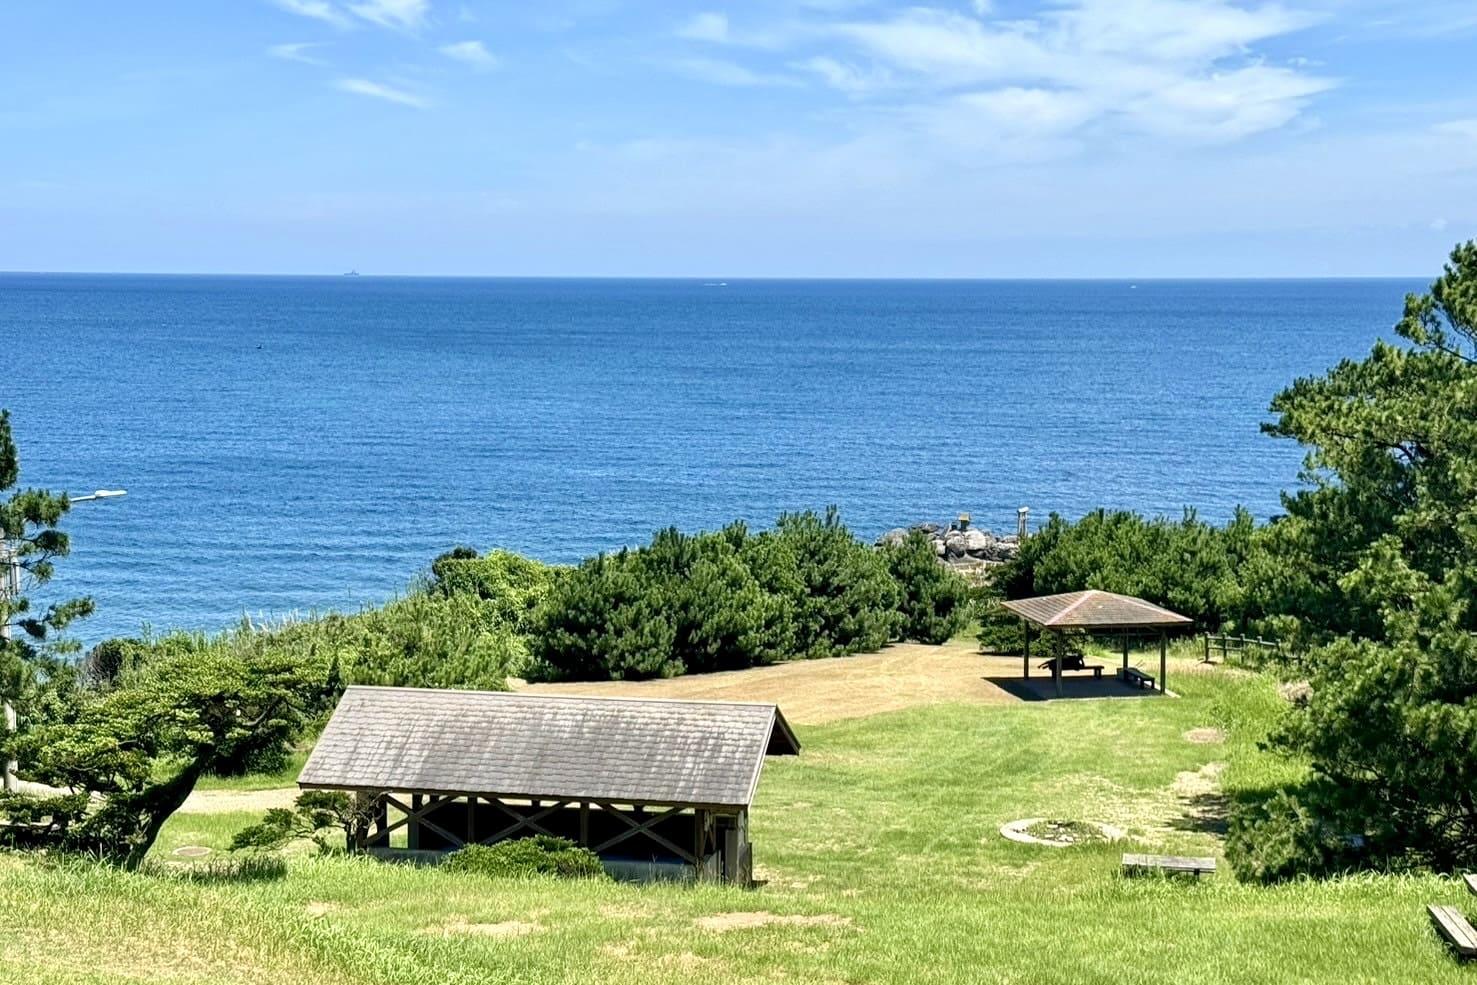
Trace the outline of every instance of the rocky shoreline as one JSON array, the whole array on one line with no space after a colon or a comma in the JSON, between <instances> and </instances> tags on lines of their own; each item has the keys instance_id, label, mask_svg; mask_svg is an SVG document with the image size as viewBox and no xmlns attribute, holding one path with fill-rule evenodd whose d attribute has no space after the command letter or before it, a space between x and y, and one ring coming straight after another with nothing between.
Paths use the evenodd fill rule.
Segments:
<instances>
[{"instance_id":1,"label":"rocky shoreline","mask_svg":"<svg viewBox=\"0 0 1477 985\"><path fill-rule=\"evenodd\" d=\"M887 531L877 541L878 546L900 544L912 531L920 531L928 537L937 556L947 565L965 572L976 571L1008 562L1017 556L1019 549L1019 538L1017 534L997 535L991 531L971 526L968 515L963 513L959 519L947 525L929 522Z\"/></svg>"}]
</instances>

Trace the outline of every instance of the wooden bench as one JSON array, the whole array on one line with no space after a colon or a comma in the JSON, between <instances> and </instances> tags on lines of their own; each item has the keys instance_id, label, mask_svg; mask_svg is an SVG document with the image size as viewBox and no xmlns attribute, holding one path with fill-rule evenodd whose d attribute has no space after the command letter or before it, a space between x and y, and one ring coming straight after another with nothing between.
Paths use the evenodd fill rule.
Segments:
<instances>
[{"instance_id":1,"label":"wooden bench","mask_svg":"<svg viewBox=\"0 0 1477 985\"><path fill-rule=\"evenodd\" d=\"M1080 655L1070 655L1062 664L1062 672L1073 671L1091 671L1095 680L1101 680L1104 669L1104 665L1086 665ZM1044 661L1038 665L1039 669L1051 670L1056 662L1055 658Z\"/></svg>"},{"instance_id":2,"label":"wooden bench","mask_svg":"<svg viewBox=\"0 0 1477 985\"><path fill-rule=\"evenodd\" d=\"M1470 893L1477 894L1477 874L1466 874L1462 877Z\"/></svg>"},{"instance_id":3,"label":"wooden bench","mask_svg":"<svg viewBox=\"0 0 1477 985\"><path fill-rule=\"evenodd\" d=\"M1456 907L1443 905L1428 905L1427 910L1437 931L1450 945L1460 958L1469 959L1477 956L1477 932Z\"/></svg>"},{"instance_id":4,"label":"wooden bench","mask_svg":"<svg viewBox=\"0 0 1477 985\"><path fill-rule=\"evenodd\" d=\"M1153 690L1155 683L1155 677L1133 667L1122 668L1121 675L1125 683L1140 688Z\"/></svg>"},{"instance_id":5,"label":"wooden bench","mask_svg":"<svg viewBox=\"0 0 1477 985\"><path fill-rule=\"evenodd\" d=\"M1216 860L1211 857L1189 857L1124 853L1122 857L1122 870L1127 875L1135 875L1158 872L1158 873L1192 875L1197 877L1203 874L1213 874L1216 870Z\"/></svg>"}]
</instances>

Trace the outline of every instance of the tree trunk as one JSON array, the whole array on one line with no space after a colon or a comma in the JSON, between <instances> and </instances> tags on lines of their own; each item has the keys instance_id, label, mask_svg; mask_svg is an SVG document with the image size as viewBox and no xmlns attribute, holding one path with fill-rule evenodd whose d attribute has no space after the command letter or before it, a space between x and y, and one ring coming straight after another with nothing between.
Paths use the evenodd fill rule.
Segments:
<instances>
[{"instance_id":1,"label":"tree trunk","mask_svg":"<svg viewBox=\"0 0 1477 985\"><path fill-rule=\"evenodd\" d=\"M162 783L151 785L132 797L135 817L139 818L139 827L135 835L117 848L127 847L126 854L119 860L125 869L134 870L143 862L164 824L184 803L207 768L210 756L206 755L195 759L172 778Z\"/></svg>"}]
</instances>

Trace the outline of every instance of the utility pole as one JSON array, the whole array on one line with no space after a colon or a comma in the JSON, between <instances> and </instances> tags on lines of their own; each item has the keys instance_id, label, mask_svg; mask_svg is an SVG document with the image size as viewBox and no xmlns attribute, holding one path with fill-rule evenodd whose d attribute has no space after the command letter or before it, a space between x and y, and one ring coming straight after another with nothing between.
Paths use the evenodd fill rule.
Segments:
<instances>
[{"instance_id":1,"label":"utility pole","mask_svg":"<svg viewBox=\"0 0 1477 985\"><path fill-rule=\"evenodd\" d=\"M0 594L8 603L19 597L21 588L21 568L19 556L4 536L4 531L0 529ZM3 789L8 793L17 791L18 786L17 761L7 756L4 764ZM18 724L17 712L10 697L6 696L3 701L4 735L11 735L17 730ZM98 490L90 494L68 499L69 503L73 503L120 497L126 494L126 490ZM7 611L0 619L0 647L7 647L12 638L10 615Z\"/></svg>"}]
</instances>

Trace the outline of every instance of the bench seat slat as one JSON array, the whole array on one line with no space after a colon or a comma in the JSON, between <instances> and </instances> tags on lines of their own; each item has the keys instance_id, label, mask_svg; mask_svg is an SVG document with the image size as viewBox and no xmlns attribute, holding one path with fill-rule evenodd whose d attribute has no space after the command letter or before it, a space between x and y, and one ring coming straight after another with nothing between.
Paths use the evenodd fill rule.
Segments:
<instances>
[{"instance_id":1,"label":"bench seat slat","mask_svg":"<svg viewBox=\"0 0 1477 985\"><path fill-rule=\"evenodd\" d=\"M1467 958L1477 957L1477 932L1456 907L1441 905L1428 905L1427 909L1433 923L1438 931L1461 957Z\"/></svg>"},{"instance_id":2,"label":"bench seat slat","mask_svg":"<svg viewBox=\"0 0 1477 985\"><path fill-rule=\"evenodd\" d=\"M1472 893L1477 894L1477 874L1468 873L1462 877L1467 889Z\"/></svg>"},{"instance_id":3,"label":"bench seat slat","mask_svg":"<svg viewBox=\"0 0 1477 985\"><path fill-rule=\"evenodd\" d=\"M1212 857L1187 857L1125 853L1122 857L1122 867L1127 872L1161 871L1193 874L1212 873L1216 871L1216 860Z\"/></svg>"}]
</instances>

